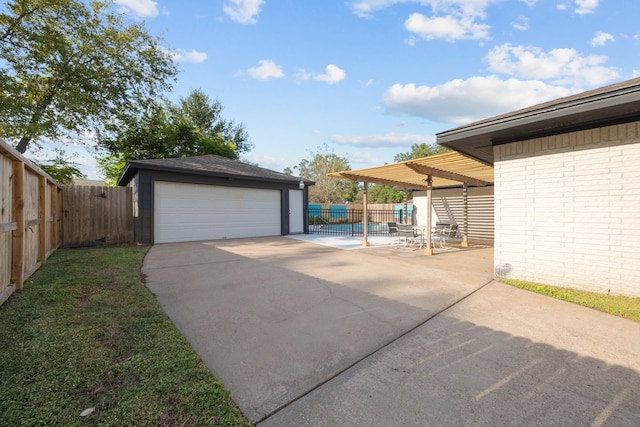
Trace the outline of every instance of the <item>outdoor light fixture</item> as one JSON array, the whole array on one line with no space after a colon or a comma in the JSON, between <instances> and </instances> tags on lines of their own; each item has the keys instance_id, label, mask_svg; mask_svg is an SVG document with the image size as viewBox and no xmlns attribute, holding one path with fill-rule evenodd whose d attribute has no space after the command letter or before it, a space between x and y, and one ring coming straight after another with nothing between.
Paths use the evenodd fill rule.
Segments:
<instances>
[{"instance_id":1,"label":"outdoor light fixture","mask_svg":"<svg viewBox=\"0 0 640 427\"><path fill-rule=\"evenodd\" d=\"M304 180L303 182L302 179L299 183L299 189L304 190L305 186Z\"/></svg>"}]
</instances>

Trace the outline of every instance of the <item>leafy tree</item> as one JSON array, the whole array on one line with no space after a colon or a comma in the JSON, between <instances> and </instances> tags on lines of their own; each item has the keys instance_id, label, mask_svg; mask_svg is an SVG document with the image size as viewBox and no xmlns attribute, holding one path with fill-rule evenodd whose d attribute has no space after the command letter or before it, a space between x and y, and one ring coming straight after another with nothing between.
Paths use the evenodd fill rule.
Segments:
<instances>
[{"instance_id":1,"label":"leafy tree","mask_svg":"<svg viewBox=\"0 0 640 427\"><path fill-rule=\"evenodd\" d=\"M53 178L60 184L68 185L73 183L74 179L77 178L83 179L87 177L77 168L73 162L66 158L63 151L59 149L56 149L56 157L52 160L41 162L35 162L39 167Z\"/></svg>"},{"instance_id":2,"label":"leafy tree","mask_svg":"<svg viewBox=\"0 0 640 427\"><path fill-rule=\"evenodd\" d=\"M108 154L96 158L97 165L98 169L103 177L105 183L109 186L117 186L118 179L120 174L126 165L127 161L123 156Z\"/></svg>"},{"instance_id":3,"label":"leafy tree","mask_svg":"<svg viewBox=\"0 0 640 427\"><path fill-rule=\"evenodd\" d=\"M152 107L146 114L139 118L131 117L116 125L111 125L106 128L112 132L99 135L99 147L106 151L106 155L98 157L98 165L108 183L115 184L117 177L128 161L150 159L188 157L211 154L215 154L233 159L237 158L234 144L218 135L207 136L199 131L190 120L183 115L179 114L172 108L157 104Z\"/></svg>"},{"instance_id":4,"label":"leafy tree","mask_svg":"<svg viewBox=\"0 0 640 427\"><path fill-rule=\"evenodd\" d=\"M415 159L431 156L432 155L441 154L451 151L445 147L435 144L430 145L425 143L419 144L412 144L411 151L404 153L400 153L394 156L394 162L400 162Z\"/></svg>"},{"instance_id":5,"label":"leafy tree","mask_svg":"<svg viewBox=\"0 0 640 427\"><path fill-rule=\"evenodd\" d=\"M235 152L239 155L242 153L250 151L253 147L249 140L248 134L243 124L236 124L232 121L226 120L221 117L223 106L218 100L212 101L200 88L192 91L186 98L180 98L178 105L173 107L176 114L182 114L194 125L197 130L209 138L220 137L229 142L235 146Z\"/></svg>"},{"instance_id":6,"label":"leafy tree","mask_svg":"<svg viewBox=\"0 0 640 427\"><path fill-rule=\"evenodd\" d=\"M75 134L87 129L98 130L102 125L144 109L164 91L169 89L177 70L169 54L159 45L159 40L149 35L142 24L129 24L123 16L112 13L112 1L92 1L88 4L80 0L14 0L7 2L0 17L0 135L17 140L16 149L23 154L34 139L45 137L56 139L66 134Z\"/></svg>"},{"instance_id":7,"label":"leafy tree","mask_svg":"<svg viewBox=\"0 0 640 427\"><path fill-rule=\"evenodd\" d=\"M398 203L404 201L404 191L394 189L394 187L380 184L370 185L368 189L368 203Z\"/></svg>"},{"instance_id":8,"label":"leafy tree","mask_svg":"<svg viewBox=\"0 0 640 427\"><path fill-rule=\"evenodd\" d=\"M326 144L318 148L317 152L310 152L310 158L301 160L299 164L293 168L297 169L300 177L315 181L315 185L310 187L309 192L309 201L312 203L334 203L344 201L353 201L357 195L358 189L357 182L332 178L327 176L328 173L349 170L351 169L347 159L336 155L332 150L330 152Z\"/></svg>"}]
</instances>

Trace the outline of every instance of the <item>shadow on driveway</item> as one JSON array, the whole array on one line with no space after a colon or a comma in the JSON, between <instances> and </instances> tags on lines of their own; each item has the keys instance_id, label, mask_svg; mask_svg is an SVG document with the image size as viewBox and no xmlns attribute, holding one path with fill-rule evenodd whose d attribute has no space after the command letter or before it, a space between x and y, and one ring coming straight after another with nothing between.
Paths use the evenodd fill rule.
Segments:
<instances>
[{"instance_id":1,"label":"shadow on driveway","mask_svg":"<svg viewBox=\"0 0 640 427\"><path fill-rule=\"evenodd\" d=\"M158 245L149 250L143 269L147 285L214 374L230 389L232 397L250 420L263 426L310 425L521 425L525 424L556 425L639 425L640 417L636 393L640 369L639 325L492 282L492 249L410 258L398 257L398 249L344 251L283 238L264 238ZM597 332L590 338L586 332Z\"/></svg>"}]
</instances>

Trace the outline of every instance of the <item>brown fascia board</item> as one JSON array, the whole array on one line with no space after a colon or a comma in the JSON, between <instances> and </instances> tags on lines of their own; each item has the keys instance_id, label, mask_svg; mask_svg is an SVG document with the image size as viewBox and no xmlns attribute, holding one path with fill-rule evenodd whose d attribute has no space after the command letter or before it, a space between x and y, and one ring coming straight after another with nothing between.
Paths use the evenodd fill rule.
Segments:
<instances>
[{"instance_id":1,"label":"brown fascia board","mask_svg":"<svg viewBox=\"0 0 640 427\"><path fill-rule=\"evenodd\" d=\"M606 92L597 92L590 96L575 96L529 108L477 122L437 134L437 143L470 156L484 163L493 164L493 153L488 147L516 141L586 129L612 124L640 120L640 84Z\"/></svg>"}]
</instances>

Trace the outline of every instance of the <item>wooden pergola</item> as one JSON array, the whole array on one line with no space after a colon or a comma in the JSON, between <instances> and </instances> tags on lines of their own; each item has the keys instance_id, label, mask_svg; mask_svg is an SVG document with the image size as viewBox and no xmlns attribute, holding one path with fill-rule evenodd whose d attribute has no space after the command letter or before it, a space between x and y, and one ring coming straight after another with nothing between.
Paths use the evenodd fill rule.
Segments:
<instances>
[{"instance_id":1,"label":"wooden pergola","mask_svg":"<svg viewBox=\"0 0 640 427\"><path fill-rule=\"evenodd\" d=\"M350 171L335 172L327 175L334 178L347 179L363 183L364 225L363 223L364 235L363 246L368 246L368 210L367 196L369 183L381 184L409 189L427 190L427 225L430 229L432 218L432 189L462 185L464 202L463 245L467 246L467 189L468 185L477 186L485 186L494 182L493 167L467 157L457 152L452 152L376 167ZM426 237L426 247L423 252L427 255L433 255L431 232L427 232Z\"/></svg>"}]
</instances>

